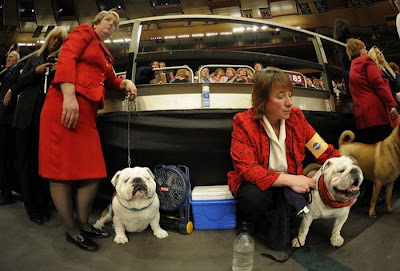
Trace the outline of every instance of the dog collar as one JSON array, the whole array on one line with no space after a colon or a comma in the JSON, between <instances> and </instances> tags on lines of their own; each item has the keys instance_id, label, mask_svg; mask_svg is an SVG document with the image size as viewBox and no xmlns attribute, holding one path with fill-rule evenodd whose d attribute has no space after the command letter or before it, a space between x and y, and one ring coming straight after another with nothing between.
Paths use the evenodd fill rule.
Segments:
<instances>
[{"instance_id":1,"label":"dog collar","mask_svg":"<svg viewBox=\"0 0 400 271\"><path fill-rule=\"evenodd\" d=\"M343 202L333 201L328 191L326 186L325 186L323 174L322 174L319 179L318 182L318 190L321 198L324 204L329 206L333 208L338 208L350 206L353 204L354 204L355 200L351 200L346 202Z\"/></svg>"},{"instance_id":2,"label":"dog collar","mask_svg":"<svg viewBox=\"0 0 400 271\"><path fill-rule=\"evenodd\" d=\"M137 211L141 211L146 209L152 205L154 199L154 197L148 205L142 208L129 208L123 205L118 196L116 196L117 199L121 206L128 210L136 212Z\"/></svg>"}]
</instances>

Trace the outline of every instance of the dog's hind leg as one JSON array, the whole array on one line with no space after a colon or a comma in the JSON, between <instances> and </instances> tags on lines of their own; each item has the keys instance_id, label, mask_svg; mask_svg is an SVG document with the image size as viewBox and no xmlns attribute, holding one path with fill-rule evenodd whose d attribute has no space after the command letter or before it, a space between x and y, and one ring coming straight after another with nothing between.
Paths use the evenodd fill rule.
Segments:
<instances>
[{"instance_id":1,"label":"dog's hind leg","mask_svg":"<svg viewBox=\"0 0 400 271\"><path fill-rule=\"evenodd\" d=\"M380 192L382 188L382 181L379 179L375 179L373 189L373 191L370 204L369 213L369 218L376 218L376 211L375 209L376 205Z\"/></svg>"},{"instance_id":2,"label":"dog's hind leg","mask_svg":"<svg viewBox=\"0 0 400 271\"><path fill-rule=\"evenodd\" d=\"M386 198L385 196L387 210L388 214L390 214L394 212L394 210L391 203L392 199L392 193L394 185L394 182L390 182L392 183L388 183L385 188L386 188Z\"/></svg>"},{"instance_id":3,"label":"dog's hind leg","mask_svg":"<svg viewBox=\"0 0 400 271\"><path fill-rule=\"evenodd\" d=\"M111 221L112 221L113 214L112 213L111 204L110 204L107 209L104 210L101 215L100 220L99 218L93 226L93 227L100 230L105 226L105 224Z\"/></svg>"}]
</instances>

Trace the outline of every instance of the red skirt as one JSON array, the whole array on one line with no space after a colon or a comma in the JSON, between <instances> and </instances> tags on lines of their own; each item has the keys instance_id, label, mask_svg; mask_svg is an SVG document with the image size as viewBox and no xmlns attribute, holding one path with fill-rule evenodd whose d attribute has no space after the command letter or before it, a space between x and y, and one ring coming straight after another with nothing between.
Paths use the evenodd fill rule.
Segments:
<instances>
[{"instance_id":1,"label":"red skirt","mask_svg":"<svg viewBox=\"0 0 400 271\"><path fill-rule=\"evenodd\" d=\"M61 90L51 86L48 92L42 109L40 123L39 154L39 174L43 177L49 179L63 181L70 181L88 179L98 179L106 177L106 169L99 135L96 126L98 103L87 99L78 93L75 94L79 105L79 117L78 122L75 128L67 129L61 122L61 117L63 108L63 96Z\"/></svg>"}]
</instances>

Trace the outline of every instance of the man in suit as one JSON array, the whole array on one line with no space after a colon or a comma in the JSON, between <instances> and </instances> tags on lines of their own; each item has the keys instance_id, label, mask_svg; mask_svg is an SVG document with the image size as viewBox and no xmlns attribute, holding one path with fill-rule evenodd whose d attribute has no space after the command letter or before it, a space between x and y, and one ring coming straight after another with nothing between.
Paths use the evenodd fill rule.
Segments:
<instances>
[{"instance_id":1,"label":"man in suit","mask_svg":"<svg viewBox=\"0 0 400 271\"><path fill-rule=\"evenodd\" d=\"M20 73L18 62L20 57L18 52L13 51L8 54L6 65L7 72L6 70L0 89L0 101L1 99L0 108L0 191L1 189L0 205L10 204L15 202L12 192L12 186L13 182L12 178L13 164L15 152L15 132L12 127L12 123L16 100L16 95L12 93L16 91L16 82Z\"/></svg>"}]
</instances>

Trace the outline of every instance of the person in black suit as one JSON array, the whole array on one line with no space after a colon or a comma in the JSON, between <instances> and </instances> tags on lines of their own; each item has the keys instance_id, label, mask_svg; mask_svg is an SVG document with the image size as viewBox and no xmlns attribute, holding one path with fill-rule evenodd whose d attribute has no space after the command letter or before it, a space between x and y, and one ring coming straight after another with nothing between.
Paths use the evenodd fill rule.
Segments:
<instances>
[{"instance_id":1,"label":"person in black suit","mask_svg":"<svg viewBox=\"0 0 400 271\"><path fill-rule=\"evenodd\" d=\"M12 122L15 106L16 97L12 93L16 91L16 83L21 71L18 66L18 62L20 57L18 52L13 51L8 54L6 65L6 71L0 87L0 97L1 101L0 106L0 191L1 189L0 205L4 205L14 203L15 201L12 191L13 182L12 173L14 166L15 142L15 132L12 128Z\"/></svg>"},{"instance_id":2,"label":"person in black suit","mask_svg":"<svg viewBox=\"0 0 400 271\"><path fill-rule=\"evenodd\" d=\"M19 180L24 201L25 208L31 220L40 225L50 218L49 202L50 198L49 186L48 181L40 177L38 173L38 158L39 128L40 116L46 93L54 75L57 64L57 56L62 44L66 38L67 32L64 27L55 27L48 35L45 41L39 50L27 60L22 73L18 81L17 93L18 97L13 122L13 127L16 128L16 141L17 167L19 175Z\"/></svg>"}]
</instances>

